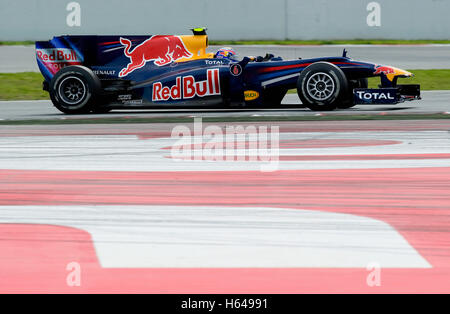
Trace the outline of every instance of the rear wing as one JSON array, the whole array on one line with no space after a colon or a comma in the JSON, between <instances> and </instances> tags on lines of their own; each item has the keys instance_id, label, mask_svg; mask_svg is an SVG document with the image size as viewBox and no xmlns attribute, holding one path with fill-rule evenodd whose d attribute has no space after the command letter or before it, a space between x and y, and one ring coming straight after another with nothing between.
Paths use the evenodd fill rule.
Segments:
<instances>
[{"instance_id":1,"label":"rear wing","mask_svg":"<svg viewBox=\"0 0 450 314\"><path fill-rule=\"evenodd\" d=\"M69 65L83 65L85 61L85 55L82 50L82 47L77 45L75 41L69 39L72 36L63 36L59 37L55 37L49 41L38 41L35 43L37 64L46 81L50 81L53 76L62 68Z\"/></svg>"},{"instance_id":2,"label":"rear wing","mask_svg":"<svg viewBox=\"0 0 450 314\"><path fill-rule=\"evenodd\" d=\"M64 67L71 65L83 65L94 70L113 72L117 74L130 63L130 55L129 51L133 52L135 47L140 46L145 42L146 55L157 55L158 58L168 58L163 55L169 53L171 61L184 62L199 59L211 58L211 54L205 53L208 46L208 37L204 29L193 29L194 35L184 35L180 36L164 35L130 36L126 35L118 36L59 36L47 41L37 41L35 45L36 49L36 57L39 68L46 81L49 82L56 73ZM150 39L155 38L176 38L181 44L176 47L172 47L174 41L166 40L154 40L155 44L150 43ZM185 51L180 58L175 59L176 53L172 49L180 49L180 45ZM128 49L124 42L128 43ZM153 62L147 62L150 66Z\"/></svg>"}]
</instances>

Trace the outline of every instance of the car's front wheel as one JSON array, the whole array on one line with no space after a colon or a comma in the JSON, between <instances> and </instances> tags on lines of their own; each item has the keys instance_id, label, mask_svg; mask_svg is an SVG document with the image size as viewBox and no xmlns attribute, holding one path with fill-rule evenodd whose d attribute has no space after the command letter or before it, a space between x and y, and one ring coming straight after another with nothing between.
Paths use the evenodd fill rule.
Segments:
<instances>
[{"instance_id":1,"label":"car's front wheel","mask_svg":"<svg viewBox=\"0 0 450 314\"><path fill-rule=\"evenodd\" d=\"M90 112L94 107L94 103L99 93L101 86L99 79L90 69L83 66L68 66L57 72L50 82L49 89L50 97L55 107L61 111L68 114L80 114Z\"/></svg>"},{"instance_id":2,"label":"car's front wheel","mask_svg":"<svg viewBox=\"0 0 450 314\"><path fill-rule=\"evenodd\" d=\"M368 88L368 79L366 78L360 78L362 79L354 80L350 80L349 83L350 87L348 91L347 97L344 99L342 101L337 107L340 109L348 109L353 107L356 105L354 101L354 99L353 90L357 88Z\"/></svg>"},{"instance_id":3,"label":"car's front wheel","mask_svg":"<svg viewBox=\"0 0 450 314\"><path fill-rule=\"evenodd\" d=\"M318 62L309 66L301 72L300 76L297 83L297 90L299 97L304 105L310 109L316 111L330 111L336 109L339 103L347 93L348 89L348 81L343 71L333 64L326 62Z\"/></svg>"}]
</instances>

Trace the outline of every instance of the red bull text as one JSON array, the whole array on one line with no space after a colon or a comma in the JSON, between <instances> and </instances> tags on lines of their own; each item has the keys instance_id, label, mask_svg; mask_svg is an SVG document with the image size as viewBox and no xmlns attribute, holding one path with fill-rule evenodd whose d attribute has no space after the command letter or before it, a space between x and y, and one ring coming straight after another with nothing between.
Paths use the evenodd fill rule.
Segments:
<instances>
[{"instance_id":1,"label":"red bull text","mask_svg":"<svg viewBox=\"0 0 450 314\"><path fill-rule=\"evenodd\" d=\"M200 97L221 95L220 82L219 69L211 69L207 71L207 80L196 82L193 76L176 77L176 84L171 87L165 86L160 82L154 82L153 87L152 102L160 101L177 100L194 98L196 96Z\"/></svg>"},{"instance_id":2,"label":"red bull text","mask_svg":"<svg viewBox=\"0 0 450 314\"><path fill-rule=\"evenodd\" d=\"M47 49L36 49L36 55L38 60L43 63L49 71L54 74L64 67L70 65L81 65L83 61L77 54L74 50L66 48L51 48Z\"/></svg>"}]
</instances>

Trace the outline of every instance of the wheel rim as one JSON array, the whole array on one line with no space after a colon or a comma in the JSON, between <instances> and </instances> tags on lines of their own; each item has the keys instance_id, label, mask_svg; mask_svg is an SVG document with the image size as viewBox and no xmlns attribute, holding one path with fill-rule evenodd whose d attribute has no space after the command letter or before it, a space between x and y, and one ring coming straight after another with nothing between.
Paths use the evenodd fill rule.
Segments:
<instances>
[{"instance_id":1,"label":"wheel rim","mask_svg":"<svg viewBox=\"0 0 450 314\"><path fill-rule=\"evenodd\" d=\"M314 100L319 101L324 101L330 98L334 94L335 90L335 85L334 81L331 76L325 73L320 72L314 74L308 79L307 84L307 92Z\"/></svg>"},{"instance_id":2,"label":"wheel rim","mask_svg":"<svg viewBox=\"0 0 450 314\"><path fill-rule=\"evenodd\" d=\"M71 106L75 106L79 104L83 101L85 97L87 92L85 83L80 79L76 77L68 77L61 82L59 88L58 92L60 97L65 103Z\"/></svg>"}]
</instances>

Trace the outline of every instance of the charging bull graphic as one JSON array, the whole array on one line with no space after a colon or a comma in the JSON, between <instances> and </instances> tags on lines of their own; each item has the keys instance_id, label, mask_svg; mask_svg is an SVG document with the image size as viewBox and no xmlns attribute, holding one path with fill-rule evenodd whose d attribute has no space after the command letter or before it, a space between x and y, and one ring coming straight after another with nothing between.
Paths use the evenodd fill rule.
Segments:
<instances>
[{"instance_id":1,"label":"charging bull graphic","mask_svg":"<svg viewBox=\"0 0 450 314\"><path fill-rule=\"evenodd\" d=\"M375 70L374 75L384 74L386 75L391 74L395 74L395 69L391 68L393 67L383 66L377 66L376 68L376 72Z\"/></svg>"},{"instance_id":2,"label":"charging bull graphic","mask_svg":"<svg viewBox=\"0 0 450 314\"><path fill-rule=\"evenodd\" d=\"M130 50L132 44L130 40L125 38L120 38L120 43L125 46L124 54L132 61L126 67L119 72L119 77L123 77L126 76L137 69L141 68L148 62L153 61L156 66L163 66L179 59L192 57L193 55L185 46L180 37L176 36L153 36L137 46L131 51Z\"/></svg>"}]
</instances>

